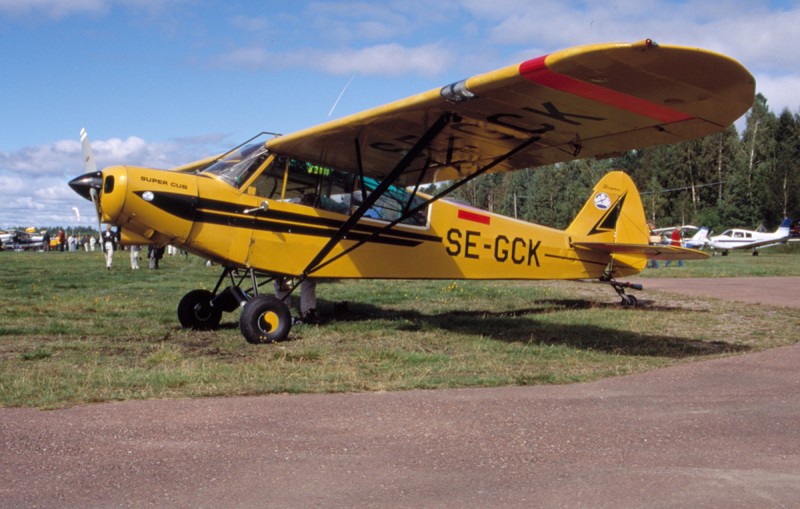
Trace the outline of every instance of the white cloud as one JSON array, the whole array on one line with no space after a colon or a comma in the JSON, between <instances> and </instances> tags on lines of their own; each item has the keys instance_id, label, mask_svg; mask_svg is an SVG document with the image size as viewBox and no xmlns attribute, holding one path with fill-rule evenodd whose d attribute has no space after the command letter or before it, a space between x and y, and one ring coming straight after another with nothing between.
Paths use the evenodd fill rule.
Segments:
<instances>
[{"instance_id":1,"label":"white cloud","mask_svg":"<svg viewBox=\"0 0 800 509\"><path fill-rule=\"evenodd\" d=\"M47 144L36 147L26 147L14 152L0 152L0 177L4 171L27 175L44 175L58 172L72 162L78 162L82 161L80 142L67 140Z\"/></svg>"},{"instance_id":2,"label":"white cloud","mask_svg":"<svg viewBox=\"0 0 800 509\"><path fill-rule=\"evenodd\" d=\"M41 15L50 18L57 19L74 14L87 13L98 13L106 11L110 6L110 0L0 0L0 14L4 13L17 16L22 15Z\"/></svg>"},{"instance_id":3,"label":"white cloud","mask_svg":"<svg viewBox=\"0 0 800 509\"><path fill-rule=\"evenodd\" d=\"M132 8L140 11L154 13L161 12L166 7L172 4L184 3L191 0L0 0L0 15L4 14L14 16L34 16L57 20L74 15L88 14L93 15L104 14L110 11L115 4Z\"/></svg>"},{"instance_id":4,"label":"white cloud","mask_svg":"<svg viewBox=\"0 0 800 509\"><path fill-rule=\"evenodd\" d=\"M383 44L356 50L349 50L338 52L332 52L310 53L310 59L314 64L334 74L343 74L358 73L368 75L395 76L410 74L434 76L444 71L453 60L449 52L437 44L414 47L407 47L397 44Z\"/></svg>"},{"instance_id":5,"label":"white cloud","mask_svg":"<svg viewBox=\"0 0 800 509\"><path fill-rule=\"evenodd\" d=\"M769 9L764 1L725 0L718 2L689 1L673 2L650 0L622 0L613 2L590 0L582 2L551 0L524 3L513 0L495 0L491 3L480 0L466 0L463 5L476 18L482 21L490 36L491 43L505 45L524 45L552 50L586 43L616 41L632 41L648 38L664 43L697 46L733 55L744 61L781 62L787 65L796 65L800 57L787 45L798 38L800 22L800 8L796 5L781 11Z\"/></svg>"},{"instance_id":6,"label":"white cloud","mask_svg":"<svg viewBox=\"0 0 800 509\"><path fill-rule=\"evenodd\" d=\"M27 147L14 152L0 152L0 228L16 226L65 226L74 224L75 216L72 207L78 208L83 222L94 226L95 216L93 206L70 189L67 181L84 173L82 165L83 158L80 143L74 140L62 140L34 147ZM171 167L221 152L219 145L224 142L224 136L218 135L161 142L149 142L137 136L92 141L92 150L99 168L120 164L162 168Z\"/></svg>"},{"instance_id":7,"label":"white cloud","mask_svg":"<svg viewBox=\"0 0 800 509\"><path fill-rule=\"evenodd\" d=\"M67 180L56 176L42 176L22 178L14 176L10 177L0 175L0 185L4 185L8 182L12 183L7 195L4 187L4 197L0 202L0 228L14 227L19 226L25 227L32 226L40 227L47 226L66 226L74 224L75 218L73 207L78 209L84 222L89 221L88 225L94 226L95 214L91 203L83 199L73 192L66 184Z\"/></svg>"},{"instance_id":8,"label":"white cloud","mask_svg":"<svg viewBox=\"0 0 800 509\"><path fill-rule=\"evenodd\" d=\"M263 47L255 46L249 46L235 49L223 54L216 56L211 59L212 66L227 69L248 69L253 70L267 68L273 58Z\"/></svg>"},{"instance_id":9,"label":"white cloud","mask_svg":"<svg viewBox=\"0 0 800 509\"><path fill-rule=\"evenodd\" d=\"M314 4L305 15L310 18L310 23L313 27L314 34L323 34L327 40L332 40L343 42L358 40L380 40L395 39L408 32L413 25L409 16L414 14L414 9L404 10L402 5L393 5L389 3L369 2L322 2Z\"/></svg>"},{"instance_id":10,"label":"white cloud","mask_svg":"<svg viewBox=\"0 0 800 509\"><path fill-rule=\"evenodd\" d=\"M781 114L783 109L788 108L792 113L796 113L800 112L800 103L797 98L800 98L800 76L794 75L788 76L784 75L780 76L773 76L766 74L756 75L756 83L757 91L765 96L768 100L767 104L770 110L777 115Z\"/></svg>"},{"instance_id":11,"label":"white cloud","mask_svg":"<svg viewBox=\"0 0 800 509\"><path fill-rule=\"evenodd\" d=\"M234 17L231 21L232 27L249 32L260 32L269 28L269 21L267 17L251 16L240 15Z\"/></svg>"},{"instance_id":12,"label":"white cloud","mask_svg":"<svg viewBox=\"0 0 800 509\"><path fill-rule=\"evenodd\" d=\"M357 73L365 75L392 76L412 75L434 76L440 74L453 63L452 53L439 44L409 47L394 43L371 46L359 49L346 49L335 51L308 49L278 53L271 53L260 47L254 46L236 49L216 57L212 61L217 66L227 68L267 69L274 68L297 68L321 70L331 74L340 75Z\"/></svg>"}]
</instances>

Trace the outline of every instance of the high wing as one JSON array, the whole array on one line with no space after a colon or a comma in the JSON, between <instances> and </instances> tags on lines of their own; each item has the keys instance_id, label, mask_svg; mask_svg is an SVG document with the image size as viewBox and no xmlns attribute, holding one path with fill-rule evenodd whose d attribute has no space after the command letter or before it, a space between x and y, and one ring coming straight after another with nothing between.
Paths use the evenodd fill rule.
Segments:
<instances>
[{"instance_id":1,"label":"high wing","mask_svg":"<svg viewBox=\"0 0 800 509\"><path fill-rule=\"evenodd\" d=\"M359 172L379 180L388 175L405 156L398 185L460 179L477 172L499 172L538 166L587 157L609 157L631 149L678 142L724 130L751 107L755 89L755 79L741 64L723 55L695 48L659 45L647 40L635 43L614 43L583 46L564 50L470 78L373 109L268 141L268 149L340 170Z\"/></svg>"},{"instance_id":2,"label":"high wing","mask_svg":"<svg viewBox=\"0 0 800 509\"><path fill-rule=\"evenodd\" d=\"M633 255L645 255L648 259L663 260L694 260L707 259L709 255L701 251L682 247L665 245L624 244L610 243L582 242L576 242L572 244L578 248L591 249L605 252L610 254Z\"/></svg>"},{"instance_id":3,"label":"high wing","mask_svg":"<svg viewBox=\"0 0 800 509\"><path fill-rule=\"evenodd\" d=\"M694 231L699 229L699 227L691 225L684 225L680 226L674 226L652 229L650 233L657 234L665 234L673 232L677 228L682 232L686 230Z\"/></svg>"}]
</instances>

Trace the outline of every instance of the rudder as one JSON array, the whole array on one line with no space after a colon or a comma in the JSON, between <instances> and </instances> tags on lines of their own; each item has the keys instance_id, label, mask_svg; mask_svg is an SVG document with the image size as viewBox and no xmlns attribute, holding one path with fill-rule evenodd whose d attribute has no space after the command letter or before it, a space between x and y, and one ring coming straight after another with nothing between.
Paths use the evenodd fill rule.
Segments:
<instances>
[{"instance_id":1,"label":"rudder","mask_svg":"<svg viewBox=\"0 0 800 509\"><path fill-rule=\"evenodd\" d=\"M624 171L617 170L608 173L596 184L589 198L566 231L574 241L640 244L648 244L649 232L640 195L632 179Z\"/></svg>"}]
</instances>

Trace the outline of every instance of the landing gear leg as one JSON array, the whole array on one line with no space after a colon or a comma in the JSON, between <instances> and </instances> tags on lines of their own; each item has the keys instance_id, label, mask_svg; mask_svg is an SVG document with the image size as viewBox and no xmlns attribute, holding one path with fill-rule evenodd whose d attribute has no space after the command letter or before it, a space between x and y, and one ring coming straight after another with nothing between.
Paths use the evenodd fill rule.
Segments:
<instances>
[{"instance_id":1,"label":"landing gear leg","mask_svg":"<svg viewBox=\"0 0 800 509\"><path fill-rule=\"evenodd\" d=\"M254 344L270 343L287 340L292 324L290 309L283 302L270 295L259 295L258 290L261 285L274 280L274 275L257 273L251 269L246 271L225 267L213 291L202 289L193 290L184 296L178 305L178 317L182 326L195 329L217 329L223 312L232 312L241 307L240 330L247 341ZM245 291L241 285L249 278L252 286ZM219 291L226 279L230 280L230 285ZM259 284L258 277L264 277L263 281Z\"/></svg>"},{"instance_id":2,"label":"landing gear leg","mask_svg":"<svg viewBox=\"0 0 800 509\"><path fill-rule=\"evenodd\" d=\"M612 279L605 280L607 281L621 298L621 305L625 307L635 307L638 305L638 301L635 296L625 293L625 289L628 288L636 290L642 290L643 286L640 284L635 284L628 282L619 282Z\"/></svg>"}]
</instances>

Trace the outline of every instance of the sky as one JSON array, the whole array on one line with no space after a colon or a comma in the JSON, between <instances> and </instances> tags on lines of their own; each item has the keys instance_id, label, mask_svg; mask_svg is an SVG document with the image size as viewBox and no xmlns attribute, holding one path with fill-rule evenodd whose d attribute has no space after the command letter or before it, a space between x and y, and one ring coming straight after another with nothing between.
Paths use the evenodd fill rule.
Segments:
<instances>
[{"instance_id":1,"label":"sky","mask_svg":"<svg viewBox=\"0 0 800 509\"><path fill-rule=\"evenodd\" d=\"M800 1L736 0L580 0L398 0L394 1L102 0L0 0L0 228L19 226L92 226L97 223L92 205L69 189L66 182L84 172L79 138L80 128L87 128L99 167L122 164L167 168L224 151L261 132L288 133L571 46L605 42L635 42L649 37L659 43L701 47L734 57L751 71L772 112L800 112Z\"/></svg>"}]
</instances>

